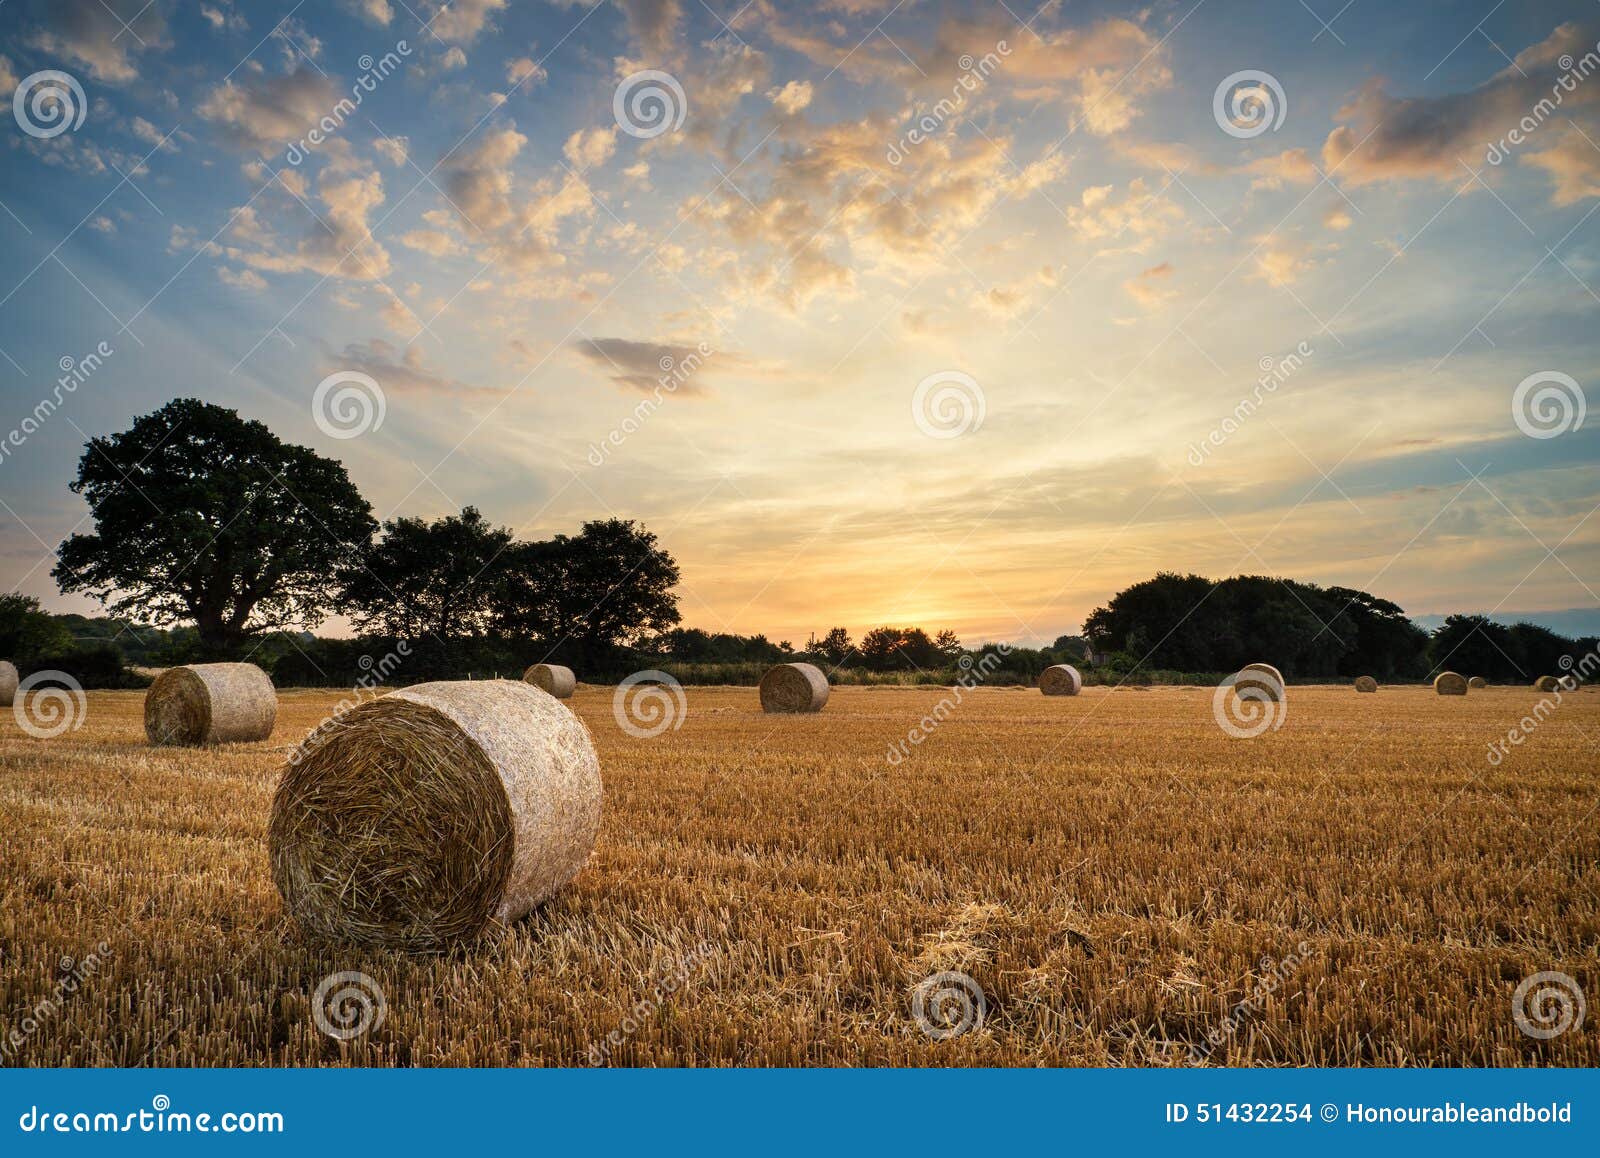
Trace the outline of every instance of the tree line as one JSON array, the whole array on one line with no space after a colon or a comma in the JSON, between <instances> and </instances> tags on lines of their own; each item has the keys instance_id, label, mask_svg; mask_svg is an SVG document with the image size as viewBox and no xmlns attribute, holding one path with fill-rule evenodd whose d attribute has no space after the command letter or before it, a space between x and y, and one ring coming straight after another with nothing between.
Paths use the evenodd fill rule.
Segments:
<instances>
[{"instance_id":1,"label":"tree line","mask_svg":"<svg viewBox=\"0 0 1600 1158\"><path fill-rule=\"evenodd\" d=\"M1569 663L1598 646L1595 637L1570 639L1532 623L1501 625L1482 615L1452 615L1432 634L1411 621L1398 605L1360 590L1261 576L1239 576L1217 581L1193 574L1164 573L1126 588L1086 618L1083 632L1101 663L1117 670L1166 669L1194 672L1230 672L1254 661L1270 661L1289 678L1310 679L1371 675L1381 680L1422 679L1446 669L1499 682L1529 681L1542 674L1561 675L1563 656Z\"/></svg>"},{"instance_id":2,"label":"tree line","mask_svg":"<svg viewBox=\"0 0 1600 1158\"><path fill-rule=\"evenodd\" d=\"M586 521L575 534L526 541L472 507L437 519L394 518L380 524L341 463L282 441L263 424L197 399L177 399L115 434L90 440L71 488L88 502L93 527L62 542L53 575L62 591L87 593L108 607L108 617L52 616L21 595L0 597L0 654L25 667L71 670L91 686L127 686L127 667L248 656L286 685L352 686L383 655L405 644L403 681L519 673L529 661L562 662L597 682L655 665L693 682L753 682L769 664L804 658L825 668L836 681L947 683L990 650L1004 650L1001 666L985 665L991 683L1031 683L1051 663L1076 663L1092 682L1199 680L1265 659L1298 680L1372 674L1381 680L1420 679L1443 667L1504 682L1557 673L1562 658L1595 648L1595 639L1571 640L1532 624L1500 625L1480 616L1452 616L1431 636L1393 603L1362 591L1257 575L1220 580L1167 572L1125 588L1087 617L1081 636L1061 636L1045 648L963 646L953 631L882 625L856 638L839 626L804 643L680 627L678 565L652 533L631 519ZM332 615L349 617L356 639L319 638L308 631Z\"/></svg>"}]
</instances>

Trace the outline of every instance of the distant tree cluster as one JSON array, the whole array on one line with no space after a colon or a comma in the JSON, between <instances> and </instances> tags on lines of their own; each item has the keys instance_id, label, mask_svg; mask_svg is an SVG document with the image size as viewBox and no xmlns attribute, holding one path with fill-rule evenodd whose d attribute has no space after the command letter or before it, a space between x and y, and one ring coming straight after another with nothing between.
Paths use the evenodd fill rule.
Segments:
<instances>
[{"instance_id":1,"label":"distant tree cluster","mask_svg":"<svg viewBox=\"0 0 1600 1158\"><path fill-rule=\"evenodd\" d=\"M1124 589L1086 618L1083 631L1099 659L1124 670L1163 669L1192 672L1225 672L1265 659L1295 678L1344 677L1368 673L1380 679L1416 679L1442 667L1499 681L1526 681L1539 674L1557 674L1560 656L1578 654L1594 642L1569 640L1531 624L1503 627L1481 616L1452 616L1433 637L1412 622L1398 605L1363 591L1260 576L1242 576L1216 581L1201 576L1163 573Z\"/></svg>"}]
</instances>

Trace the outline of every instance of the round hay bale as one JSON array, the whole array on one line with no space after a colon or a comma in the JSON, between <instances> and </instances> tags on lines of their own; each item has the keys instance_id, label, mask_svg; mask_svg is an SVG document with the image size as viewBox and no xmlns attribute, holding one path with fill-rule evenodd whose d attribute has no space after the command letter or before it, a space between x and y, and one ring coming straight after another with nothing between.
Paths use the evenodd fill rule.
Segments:
<instances>
[{"instance_id":1,"label":"round hay bale","mask_svg":"<svg viewBox=\"0 0 1600 1158\"><path fill-rule=\"evenodd\" d=\"M219 743L260 741L269 737L277 719L277 696L270 678L261 668L249 663L211 663L170 668L157 677L146 695L144 707L145 731L150 744L194 746Z\"/></svg>"},{"instance_id":2,"label":"round hay bale","mask_svg":"<svg viewBox=\"0 0 1600 1158\"><path fill-rule=\"evenodd\" d=\"M567 886L589 859L600 821L601 783L598 757L585 725L564 705L519 680L426 683L389 693L325 722L291 755L274 798L269 829L269 854L274 879L290 915L312 937L352 944L432 951L481 933L491 921L512 922Z\"/></svg>"},{"instance_id":3,"label":"round hay bale","mask_svg":"<svg viewBox=\"0 0 1600 1158\"><path fill-rule=\"evenodd\" d=\"M9 661L0 660L0 707L7 707L12 706L19 682L19 676L18 669Z\"/></svg>"},{"instance_id":4,"label":"round hay bale","mask_svg":"<svg viewBox=\"0 0 1600 1158\"><path fill-rule=\"evenodd\" d=\"M1447 671L1440 674L1434 681L1434 689L1438 695L1466 696L1468 690L1468 680L1457 673Z\"/></svg>"},{"instance_id":5,"label":"round hay bale","mask_svg":"<svg viewBox=\"0 0 1600 1158\"><path fill-rule=\"evenodd\" d=\"M1283 676L1275 666L1263 663L1251 663L1242 668L1235 678L1234 689L1237 694L1247 694L1253 698L1279 703L1285 693L1285 684Z\"/></svg>"},{"instance_id":6,"label":"round hay bale","mask_svg":"<svg viewBox=\"0 0 1600 1158\"><path fill-rule=\"evenodd\" d=\"M576 684L576 676L570 668L558 665L540 663L529 666L523 674L522 680L559 699L567 699L573 694Z\"/></svg>"},{"instance_id":7,"label":"round hay bale","mask_svg":"<svg viewBox=\"0 0 1600 1158\"><path fill-rule=\"evenodd\" d=\"M1362 693L1375 693L1378 689L1378 684L1374 677L1367 675L1357 677L1353 682L1353 686L1356 691Z\"/></svg>"},{"instance_id":8,"label":"round hay bale","mask_svg":"<svg viewBox=\"0 0 1600 1158\"><path fill-rule=\"evenodd\" d=\"M763 711L770 713L803 713L820 711L829 698L829 685L826 675L814 665L807 663L790 663L773 667L764 674L759 685L759 697Z\"/></svg>"},{"instance_id":9,"label":"round hay bale","mask_svg":"<svg viewBox=\"0 0 1600 1158\"><path fill-rule=\"evenodd\" d=\"M1474 676L1469 678L1468 683L1470 689L1482 689L1488 686L1486 679L1480 676Z\"/></svg>"},{"instance_id":10,"label":"round hay bale","mask_svg":"<svg viewBox=\"0 0 1600 1158\"><path fill-rule=\"evenodd\" d=\"M1537 678L1533 685L1535 689L1541 692L1554 692L1561 689L1561 681L1555 677L1547 675Z\"/></svg>"},{"instance_id":11,"label":"round hay bale","mask_svg":"<svg viewBox=\"0 0 1600 1158\"><path fill-rule=\"evenodd\" d=\"M1057 664L1046 668L1039 677L1038 687L1045 696L1076 696L1081 690L1082 684L1081 675L1073 665Z\"/></svg>"}]
</instances>

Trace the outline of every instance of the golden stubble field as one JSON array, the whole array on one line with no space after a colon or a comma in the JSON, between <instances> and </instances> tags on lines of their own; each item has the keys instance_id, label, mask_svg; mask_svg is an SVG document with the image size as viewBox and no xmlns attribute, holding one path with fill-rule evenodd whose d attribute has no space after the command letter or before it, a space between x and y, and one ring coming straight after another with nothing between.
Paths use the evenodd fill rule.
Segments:
<instances>
[{"instance_id":1,"label":"golden stubble field","mask_svg":"<svg viewBox=\"0 0 1600 1158\"><path fill-rule=\"evenodd\" d=\"M763 717L751 688L689 688L682 728L639 740L617 725L610 688L581 688L571 704L593 731L605 777L604 823L591 864L567 892L529 919L445 956L413 957L308 944L284 918L264 849L269 804L284 754L340 700L337 693L286 691L271 742L204 751L154 750L143 743L140 693L90 693L83 727L53 740L32 739L0 715L0 1021L11 1038L4 1063L36 1065L882 1065L1600 1065L1600 1014L1548 1041L1527 1036L1512 1019L1513 990L1531 973L1560 970L1600 995L1600 692L1576 692L1497 768L1485 753L1540 697L1528 689L1494 688L1451 700L1424 689L1294 688L1283 728L1253 739L1231 739L1213 721L1211 689L1086 689L1079 698L1047 699L1030 690L978 690L897 765L885 756L948 690L837 688L821 716ZM984 1023L947 1041L930 1038L912 1016L916 983L941 969L967 973L985 993ZM387 1000L383 1024L345 1043L318 1030L311 998L329 973L364 971ZM111 953L86 976L83 963L102 941ZM76 991L51 1000L74 970Z\"/></svg>"}]
</instances>

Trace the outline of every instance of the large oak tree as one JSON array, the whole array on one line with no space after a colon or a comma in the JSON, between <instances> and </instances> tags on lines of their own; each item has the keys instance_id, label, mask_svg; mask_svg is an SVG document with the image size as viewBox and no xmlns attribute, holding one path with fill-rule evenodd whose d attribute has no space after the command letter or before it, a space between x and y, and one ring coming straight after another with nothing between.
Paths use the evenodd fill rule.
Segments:
<instances>
[{"instance_id":1,"label":"large oak tree","mask_svg":"<svg viewBox=\"0 0 1600 1158\"><path fill-rule=\"evenodd\" d=\"M90 440L72 489L86 498L96 527L91 534L73 534L61 546L53 575L63 592L85 592L107 603L112 611L153 623L194 622L205 651L226 655L259 631L320 620L335 604L338 577L358 563L377 527L368 506L340 463L280 440L261 422L241 418L235 411L194 399L178 399L139 419L127 431Z\"/></svg>"}]
</instances>

